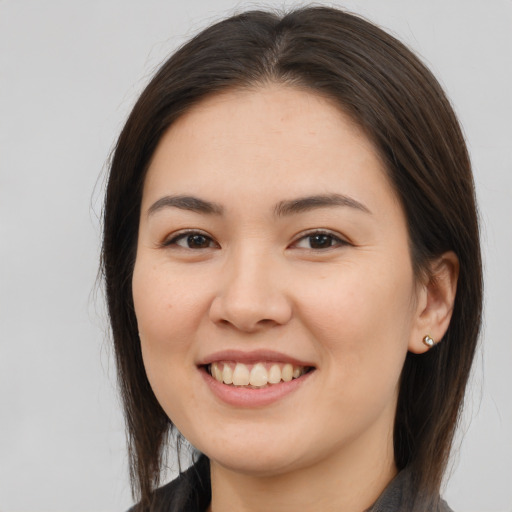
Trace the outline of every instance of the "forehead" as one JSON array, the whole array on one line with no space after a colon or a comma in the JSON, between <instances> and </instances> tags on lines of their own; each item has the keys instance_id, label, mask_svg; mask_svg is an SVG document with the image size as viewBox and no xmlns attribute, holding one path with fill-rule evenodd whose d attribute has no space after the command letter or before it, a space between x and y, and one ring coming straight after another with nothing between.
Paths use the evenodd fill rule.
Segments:
<instances>
[{"instance_id":1,"label":"forehead","mask_svg":"<svg viewBox=\"0 0 512 512\"><path fill-rule=\"evenodd\" d=\"M325 193L334 192L360 194L364 189L366 197L384 189L395 198L383 164L373 144L355 122L332 101L312 92L284 85L268 85L260 88L235 90L212 96L197 104L176 121L163 136L153 156L146 179L145 194L155 200L158 194L183 193L216 194L239 194L244 190L251 195L261 194L279 200L283 193L302 196L306 192ZM344 190L332 190L334 186Z\"/></svg>"}]
</instances>

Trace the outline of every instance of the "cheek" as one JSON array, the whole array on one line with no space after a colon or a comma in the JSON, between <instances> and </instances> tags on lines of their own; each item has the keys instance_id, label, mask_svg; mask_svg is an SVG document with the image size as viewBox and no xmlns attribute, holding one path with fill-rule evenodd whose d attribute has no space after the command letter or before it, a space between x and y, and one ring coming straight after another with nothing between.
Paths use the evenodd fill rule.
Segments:
<instances>
[{"instance_id":1,"label":"cheek","mask_svg":"<svg viewBox=\"0 0 512 512\"><path fill-rule=\"evenodd\" d=\"M406 354L412 322L411 293L413 280L412 271L408 272L399 263L394 265L347 266L335 273L319 287L311 286L302 286L302 305L300 309L303 323L317 341L330 376L333 389L342 382L344 387L344 396L363 397L369 393L386 394L394 392Z\"/></svg>"},{"instance_id":2,"label":"cheek","mask_svg":"<svg viewBox=\"0 0 512 512\"><path fill-rule=\"evenodd\" d=\"M132 283L132 289L136 316L140 335L142 356L147 376L156 398L173 421L181 420L187 416L188 405L196 400L194 386L189 386L191 371L195 374L194 353L194 335L201 320L202 310L201 294L198 294L199 286L181 273L172 272L163 264L154 264L141 257L136 261Z\"/></svg>"},{"instance_id":3,"label":"cheek","mask_svg":"<svg viewBox=\"0 0 512 512\"><path fill-rule=\"evenodd\" d=\"M196 286L174 272L165 271L165 265L155 265L140 258L136 262L133 276L132 287L135 311L140 335L142 356L147 377L158 400L169 414L181 409L180 397L184 394L175 392L189 379L190 369L195 369L193 358L193 347L194 333L200 320L201 308Z\"/></svg>"},{"instance_id":4,"label":"cheek","mask_svg":"<svg viewBox=\"0 0 512 512\"><path fill-rule=\"evenodd\" d=\"M132 287L135 310L139 329L144 338L151 341L151 345L162 350L177 351L190 343L190 333L198 324L203 311L206 298L199 283L181 273L173 271L162 266L151 265L140 258L136 263L133 276Z\"/></svg>"},{"instance_id":5,"label":"cheek","mask_svg":"<svg viewBox=\"0 0 512 512\"><path fill-rule=\"evenodd\" d=\"M297 285L297 292L302 304L301 311L311 328L322 333L322 338L342 341L346 343L356 342L361 347L361 337L365 340L363 345L374 345L376 340L381 337L383 331L389 331L390 337L399 332L405 334L412 319L413 280L411 272L401 270L395 265L359 265L346 265L331 272L328 278L319 278L312 274L306 282L302 279Z\"/></svg>"}]
</instances>

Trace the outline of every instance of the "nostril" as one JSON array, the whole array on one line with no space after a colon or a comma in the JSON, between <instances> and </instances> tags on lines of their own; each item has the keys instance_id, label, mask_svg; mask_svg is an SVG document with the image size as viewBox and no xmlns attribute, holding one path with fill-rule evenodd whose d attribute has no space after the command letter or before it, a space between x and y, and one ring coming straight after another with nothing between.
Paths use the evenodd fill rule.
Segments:
<instances>
[{"instance_id":1,"label":"nostril","mask_svg":"<svg viewBox=\"0 0 512 512\"><path fill-rule=\"evenodd\" d=\"M233 327L242 331L249 332L256 332L262 329L268 328L279 324L276 321L268 318L263 319L253 322L248 319L233 318L231 319L223 318L219 318L216 322L219 326L226 327Z\"/></svg>"},{"instance_id":2,"label":"nostril","mask_svg":"<svg viewBox=\"0 0 512 512\"><path fill-rule=\"evenodd\" d=\"M220 326L231 326L241 331L254 332L264 328L269 328L275 325L285 325L292 316L292 306L286 295L280 292L277 284L268 285L263 282L249 286L237 281L219 292L212 300L209 311L209 319Z\"/></svg>"}]
</instances>

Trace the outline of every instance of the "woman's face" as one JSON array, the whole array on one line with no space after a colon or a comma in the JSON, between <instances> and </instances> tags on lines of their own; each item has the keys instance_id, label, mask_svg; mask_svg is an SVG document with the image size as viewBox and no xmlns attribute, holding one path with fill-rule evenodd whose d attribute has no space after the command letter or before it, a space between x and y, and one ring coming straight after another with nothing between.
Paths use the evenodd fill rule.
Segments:
<instances>
[{"instance_id":1,"label":"woman's face","mask_svg":"<svg viewBox=\"0 0 512 512\"><path fill-rule=\"evenodd\" d=\"M133 285L133 294L145 367L156 397L177 428L194 446L225 467L252 474L278 474L327 460L386 456L392 460L392 434L399 378L409 344L423 336L416 323L421 303L410 260L406 219L373 145L363 133L334 105L313 93L276 85L252 90L229 92L203 101L174 123L158 144L145 181Z\"/></svg>"}]
</instances>

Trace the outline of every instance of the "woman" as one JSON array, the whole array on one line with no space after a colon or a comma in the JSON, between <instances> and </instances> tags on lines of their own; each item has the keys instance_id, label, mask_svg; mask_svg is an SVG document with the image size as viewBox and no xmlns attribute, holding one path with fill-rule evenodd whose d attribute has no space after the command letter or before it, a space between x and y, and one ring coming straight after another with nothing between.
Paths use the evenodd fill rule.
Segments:
<instances>
[{"instance_id":1,"label":"woman","mask_svg":"<svg viewBox=\"0 0 512 512\"><path fill-rule=\"evenodd\" d=\"M282 17L266 12L248 12L211 26L185 45L163 65L137 102L119 138L112 161L105 206L103 260L109 309L128 429L133 489L140 500L137 510L345 510L450 510L438 496L476 345L480 325L482 290L477 216L469 158L457 119L435 78L403 44L363 19L334 9L320 7L297 10ZM156 493L167 435L174 426L202 455L192 468Z\"/></svg>"}]
</instances>

